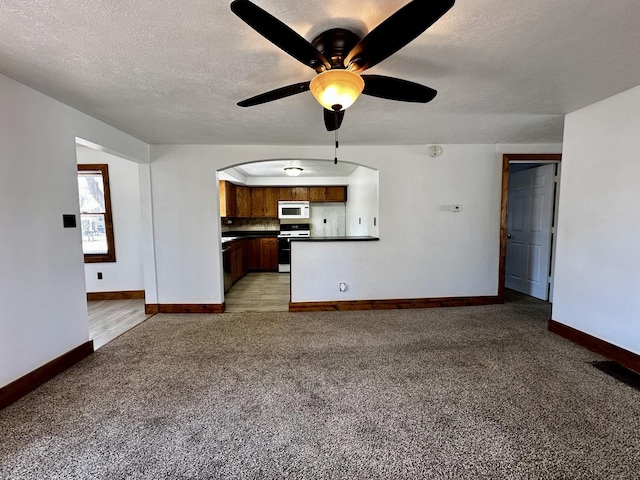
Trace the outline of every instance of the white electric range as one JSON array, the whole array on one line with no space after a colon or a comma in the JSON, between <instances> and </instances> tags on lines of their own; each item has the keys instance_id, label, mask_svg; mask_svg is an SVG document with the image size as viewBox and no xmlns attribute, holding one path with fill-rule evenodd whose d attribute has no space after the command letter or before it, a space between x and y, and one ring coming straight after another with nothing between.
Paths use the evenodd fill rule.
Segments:
<instances>
[{"instance_id":1,"label":"white electric range","mask_svg":"<svg viewBox=\"0 0 640 480\"><path fill-rule=\"evenodd\" d=\"M278 236L278 272L290 272L290 259L291 251L290 240L293 238L306 238L310 237L310 223L293 223L289 224L280 224L280 232Z\"/></svg>"}]
</instances>

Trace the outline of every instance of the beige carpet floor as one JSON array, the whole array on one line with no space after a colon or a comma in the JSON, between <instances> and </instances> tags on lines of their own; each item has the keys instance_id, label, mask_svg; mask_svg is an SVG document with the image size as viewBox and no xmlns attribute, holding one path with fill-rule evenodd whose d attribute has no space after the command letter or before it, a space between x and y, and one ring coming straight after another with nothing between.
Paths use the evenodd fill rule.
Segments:
<instances>
[{"instance_id":1,"label":"beige carpet floor","mask_svg":"<svg viewBox=\"0 0 640 480\"><path fill-rule=\"evenodd\" d=\"M87 359L0 412L0 479L571 479L640 479L640 393L590 365L601 358L546 331L549 305L513 294L506 305L439 309L318 313L254 313L211 315L157 315L106 346Z\"/></svg>"}]
</instances>

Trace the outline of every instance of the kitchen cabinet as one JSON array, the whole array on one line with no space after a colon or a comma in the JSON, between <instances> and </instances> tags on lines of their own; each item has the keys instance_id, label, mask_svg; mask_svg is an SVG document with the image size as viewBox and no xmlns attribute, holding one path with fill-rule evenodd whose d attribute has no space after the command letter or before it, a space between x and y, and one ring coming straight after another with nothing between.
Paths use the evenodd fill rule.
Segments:
<instances>
[{"instance_id":1,"label":"kitchen cabinet","mask_svg":"<svg viewBox=\"0 0 640 480\"><path fill-rule=\"evenodd\" d=\"M312 202L346 202L347 197L346 192L346 186L321 186L317 187L309 187L309 200Z\"/></svg>"},{"instance_id":2,"label":"kitchen cabinet","mask_svg":"<svg viewBox=\"0 0 640 480\"><path fill-rule=\"evenodd\" d=\"M250 187L251 218L277 218L277 208L279 189L276 187Z\"/></svg>"},{"instance_id":3,"label":"kitchen cabinet","mask_svg":"<svg viewBox=\"0 0 640 480\"><path fill-rule=\"evenodd\" d=\"M279 200L288 201L309 201L309 187L279 187Z\"/></svg>"},{"instance_id":4,"label":"kitchen cabinet","mask_svg":"<svg viewBox=\"0 0 640 480\"><path fill-rule=\"evenodd\" d=\"M261 260L261 265L263 270L278 270L277 238L273 237L264 237L260 238Z\"/></svg>"},{"instance_id":5,"label":"kitchen cabinet","mask_svg":"<svg viewBox=\"0 0 640 480\"><path fill-rule=\"evenodd\" d=\"M247 253L246 244L247 240L243 239L236 239L225 245L223 257L225 273L227 270L230 272L231 282L233 284L248 272Z\"/></svg>"},{"instance_id":6,"label":"kitchen cabinet","mask_svg":"<svg viewBox=\"0 0 640 480\"><path fill-rule=\"evenodd\" d=\"M278 200L322 202L345 202L347 198L347 186L281 187L251 187L236 185L226 181L219 181L220 205L220 217L225 218L278 218Z\"/></svg>"},{"instance_id":7,"label":"kitchen cabinet","mask_svg":"<svg viewBox=\"0 0 640 480\"><path fill-rule=\"evenodd\" d=\"M236 186L232 183L220 180L219 184L220 212L220 216L224 218L237 216L236 199Z\"/></svg>"},{"instance_id":8,"label":"kitchen cabinet","mask_svg":"<svg viewBox=\"0 0 640 480\"><path fill-rule=\"evenodd\" d=\"M236 217L251 217L251 191L250 187L242 186L236 186Z\"/></svg>"},{"instance_id":9,"label":"kitchen cabinet","mask_svg":"<svg viewBox=\"0 0 640 480\"><path fill-rule=\"evenodd\" d=\"M279 191L278 187L264 187L264 200L265 202L264 207L265 217L272 218L278 218L278 211Z\"/></svg>"},{"instance_id":10,"label":"kitchen cabinet","mask_svg":"<svg viewBox=\"0 0 640 480\"><path fill-rule=\"evenodd\" d=\"M236 247L235 251L236 257L236 273L237 275L234 281L238 280L247 273L246 271L246 267L244 251L244 246L245 240L237 240L234 242Z\"/></svg>"},{"instance_id":11,"label":"kitchen cabinet","mask_svg":"<svg viewBox=\"0 0 640 480\"><path fill-rule=\"evenodd\" d=\"M278 267L277 246L277 237L261 237L259 238L251 238L246 240L246 255L247 269L250 271L276 271Z\"/></svg>"},{"instance_id":12,"label":"kitchen cabinet","mask_svg":"<svg viewBox=\"0 0 640 480\"><path fill-rule=\"evenodd\" d=\"M260 238L251 238L246 240L246 252L247 266L248 270L261 270L261 251Z\"/></svg>"}]
</instances>

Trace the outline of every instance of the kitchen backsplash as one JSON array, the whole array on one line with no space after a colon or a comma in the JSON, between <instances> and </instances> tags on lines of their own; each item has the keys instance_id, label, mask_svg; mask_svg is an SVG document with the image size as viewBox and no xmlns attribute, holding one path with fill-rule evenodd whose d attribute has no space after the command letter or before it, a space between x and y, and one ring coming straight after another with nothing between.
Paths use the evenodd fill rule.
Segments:
<instances>
[{"instance_id":1,"label":"kitchen backsplash","mask_svg":"<svg viewBox=\"0 0 640 480\"><path fill-rule=\"evenodd\" d=\"M222 232L235 231L279 231L280 227L279 219L233 219L232 223L222 222Z\"/></svg>"},{"instance_id":2,"label":"kitchen backsplash","mask_svg":"<svg viewBox=\"0 0 640 480\"><path fill-rule=\"evenodd\" d=\"M344 236L346 233L346 208L344 203L333 202L319 203L311 203L309 223L311 224L311 236L316 237L327 237ZM268 219L248 218L246 219L233 219L231 224L224 220L221 226L221 232L238 231L280 231L280 221L277 219ZM308 221L301 219L299 220L284 220L283 223L304 223Z\"/></svg>"},{"instance_id":3,"label":"kitchen backsplash","mask_svg":"<svg viewBox=\"0 0 640 480\"><path fill-rule=\"evenodd\" d=\"M312 203L310 210L311 237L329 237L344 236L346 233L346 207L344 203L330 202L325 203Z\"/></svg>"}]
</instances>

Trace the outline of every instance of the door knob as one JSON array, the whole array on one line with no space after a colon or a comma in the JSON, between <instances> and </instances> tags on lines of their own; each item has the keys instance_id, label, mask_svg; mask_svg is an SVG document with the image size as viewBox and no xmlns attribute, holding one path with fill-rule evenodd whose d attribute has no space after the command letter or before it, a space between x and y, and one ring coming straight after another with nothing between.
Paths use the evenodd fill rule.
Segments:
<instances>
[{"instance_id":1,"label":"door knob","mask_svg":"<svg viewBox=\"0 0 640 480\"><path fill-rule=\"evenodd\" d=\"M512 237L512 235L508 234L507 237L507 239L511 239Z\"/></svg>"}]
</instances>

